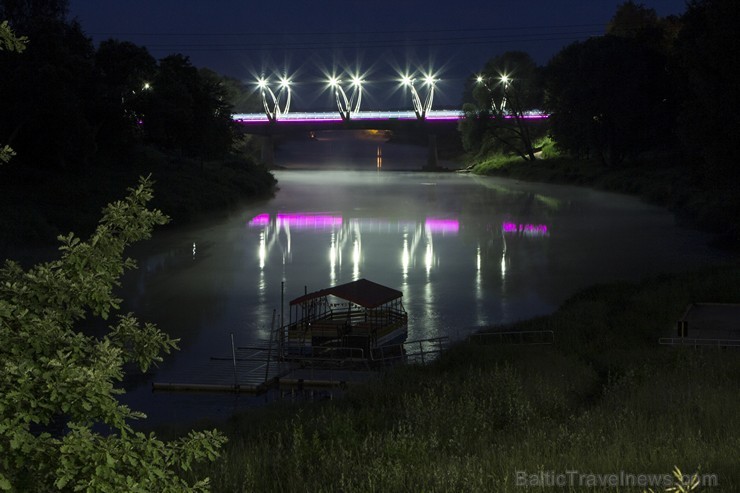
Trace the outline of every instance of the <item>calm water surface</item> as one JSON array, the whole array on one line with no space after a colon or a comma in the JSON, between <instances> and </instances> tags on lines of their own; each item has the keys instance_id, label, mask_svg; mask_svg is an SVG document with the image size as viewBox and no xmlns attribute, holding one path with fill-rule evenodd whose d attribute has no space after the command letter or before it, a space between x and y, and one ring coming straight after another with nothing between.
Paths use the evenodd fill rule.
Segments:
<instances>
[{"instance_id":1,"label":"calm water surface","mask_svg":"<svg viewBox=\"0 0 740 493\"><path fill-rule=\"evenodd\" d=\"M150 415L150 422L228 415L232 410L255 404L255 397L225 395L150 393L151 382L191 380L193 371L212 356L230 356L232 332L238 346L268 338L273 312L280 321L282 285L286 302L308 291L364 278L401 290L409 319L409 340L447 334L455 340L477 328L549 313L577 290L596 283L622 279L634 280L659 272L684 270L721 259L721 254L707 247L705 234L676 227L670 213L632 198L573 187L535 184L452 173L427 173L416 171L424 162L426 149L386 143L378 137L356 139L338 134L323 134L317 141L285 142L276 155L287 168L275 173L281 187L274 199L240 209L197 226L163 232L137 250L140 269L126 278L123 295L130 309L181 340L181 351L167 358L154 373L132 383L126 402Z\"/></svg>"}]
</instances>

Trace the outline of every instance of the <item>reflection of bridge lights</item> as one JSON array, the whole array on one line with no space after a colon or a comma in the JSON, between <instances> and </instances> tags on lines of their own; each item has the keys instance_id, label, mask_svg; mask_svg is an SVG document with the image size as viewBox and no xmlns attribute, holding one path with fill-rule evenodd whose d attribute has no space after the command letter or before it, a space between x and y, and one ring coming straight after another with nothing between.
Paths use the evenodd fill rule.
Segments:
<instances>
[{"instance_id":1,"label":"reflection of bridge lights","mask_svg":"<svg viewBox=\"0 0 740 493\"><path fill-rule=\"evenodd\" d=\"M443 219L427 218L425 222L425 226L429 231L437 233L457 233L459 230L459 221L452 219Z\"/></svg>"},{"instance_id":2,"label":"reflection of bridge lights","mask_svg":"<svg viewBox=\"0 0 740 493\"><path fill-rule=\"evenodd\" d=\"M342 225L342 216L333 216L321 214L304 214L298 213L296 214L277 214L276 223L278 227L285 224L297 229L322 229L331 228Z\"/></svg>"},{"instance_id":3,"label":"reflection of bridge lights","mask_svg":"<svg viewBox=\"0 0 740 493\"><path fill-rule=\"evenodd\" d=\"M256 216L249 221L248 225L251 226L263 226L269 224L270 217L269 214L264 213Z\"/></svg>"},{"instance_id":4,"label":"reflection of bridge lights","mask_svg":"<svg viewBox=\"0 0 740 493\"><path fill-rule=\"evenodd\" d=\"M259 259L259 264L260 270L263 270L265 266L266 256L267 253L265 233L263 231L260 235L260 241L258 253Z\"/></svg>"},{"instance_id":5,"label":"reflection of bridge lights","mask_svg":"<svg viewBox=\"0 0 740 493\"><path fill-rule=\"evenodd\" d=\"M426 250L424 260L425 258L425 264L427 276L429 274L433 265L433 246L430 240L426 246Z\"/></svg>"},{"instance_id":6,"label":"reflection of bridge lights","mask_svg":"<svg viewBox=\"0 0 740 493\"><path fill-rule=\"evenodd\" d=\"M358 279L360 268L359 270L361 258L361 247L359 239L355 239L353 247L353 277Z\"/></svg>"},{"instance_id":7,"label":"reflection of bridge lights","mask_svg":"<svg viewBox=\"0 0 740 493\"><path fill-rule=\"evenodd\" d=\"M401 258L402 269L402 273L405 279L407 277L410 260L410 256L408 244L408 234L404 232L403 243L403 248Z\"/></svg>"},{"instance_id":8,"label":"reflection of bridge lights","mask_svg":"<svg viewBox=\"0 0 740 493\"><path fill-rule=\"evenodd\" d=\"M549 230L546 224L519 224L511 222L504 222L502 225L502 231L505 233L517 233L526 236L549 236Z\"/></svg>"}]
</instances>

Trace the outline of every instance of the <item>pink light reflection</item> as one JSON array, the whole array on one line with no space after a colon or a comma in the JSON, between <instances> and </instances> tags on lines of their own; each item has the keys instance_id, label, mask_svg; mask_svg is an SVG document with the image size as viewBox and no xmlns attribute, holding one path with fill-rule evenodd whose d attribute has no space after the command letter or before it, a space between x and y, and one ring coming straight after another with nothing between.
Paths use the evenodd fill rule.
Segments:
<instances>
[{"instance_id":1,"label":"pink light reflection","mask_svg":"<svg viewBox=\"0 0 740 493\"><path fill-rule=\"evenodd\" d=\"M287 213L286 213L279 213L275 215L276 227L287 226L297 229L323 229L330 228L342 225L343 220L341 216L334 216L326 214ZM251 227L261 227L270 224L270 215L265 212L254 217L248 224Z\"/></svg>"},{"instance_id":2,"label":"pink light reflection","mask_svg":"<svg viewBox=\"0 0 740 493\"><path fill-rule=\"evenodd\" d=\"M256 216L249 221L248 225L251 226L263 226L269 224L269 218L270 220L269 214L263 213Z\"/></svg>"},{"instance_id":3,"label":"pink light reflection","mask_svg":"<svg viewBox=\"0 0 740 493\"><path fill-rule=\"evenodd\" d=\"M437 233L457 233L459 230L459 221L454 219L447 219L427 218L425 222L425 227L432 232Z\"/></svg>"}]
</instances>

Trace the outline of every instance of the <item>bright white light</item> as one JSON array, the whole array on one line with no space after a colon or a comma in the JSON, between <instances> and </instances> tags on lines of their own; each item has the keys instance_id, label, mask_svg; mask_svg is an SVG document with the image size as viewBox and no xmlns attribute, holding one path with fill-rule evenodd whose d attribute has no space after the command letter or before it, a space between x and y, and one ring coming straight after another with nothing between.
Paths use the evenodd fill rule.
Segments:
<instances>
[{"instance_id":1,"label":"bright white light","mask_svg":"<svg viewBox=\"0 0 740 493\"><path fill-rule=\"evenodd\" d=\"M510 77L506 74L502 74L500 78L501 82L506 85L507 83L508 85L511 80Z\"/></svg>"},{"instance_id":2,"label":"bright white light","mask_svg":"<svg viewBox=\"0 0 740 493\"><path fill-rule=\"evenodd\" d=\"M357 76L353 76L352 79L352 84L355 86L360 87L364 81L359 77Z\"/></svg>"},{"instance_id":3,"label":"bright white light","mask_svg":"<svg viewBox=\"0 0 740 493\"><path fill-rule=\"evenodd\" d=\"M143 85L142 89L145 90L149 90L151 87L149 83L147 82L146 81Z\"/></svg>"},{"instance_id":4,"label":"bright white light","mask_svg":"<svg viewBox=\"0 0 740 493\"><path fill-rule=\"evenodd\" d=\"M427 75L424 80L426 85L430 85L428 86L434 85L435 81L435 80L432 75Z\"/></svg>"},{"instance_id":5,"label":"bright white light","mask_svg":"<svg viewBox=\"0 0 740 493\"><path fill-rule=\"evenodd\" d=\"M331 87L335 87L339 85L339 79L334 76L333 76L328 79L328 82Z\"/></svg>"},{"instance_id":6,"label":"bright white light","mask_svg":"<svg viewBox=\"0 0 740 493\"><path fill-rule=\"evenodd\" d=\"M267 81L263 78L259 78L257 82L258 87L262 89L264 89L266 86L267 88Z\"/></svg>"},{"instance_id":7,"label":"bright white light","mask_svg":"<svg viewBox=\"0 0 740 493\"><path fill-rule=\"evenodd\" d=\"M403 77L402 75L401 82L402 84L408 86L412 86L413 82L413 79L408 75L404 75Z\"/></svg>"},{"instance_id":8,"label":"bright white light","mask_svg":"<svg viewBox=\"0 0 740 493\"><path fill-rule=\"evenodd\" d=\"M267 252L266 243L265 233L263 231L260 235L260 240L258 252L260 270L263 270L265 266L266 256Z\"/></svg>"},{"instance_id":9,"label":"bright white light","mask_svg":"<svg viewBox=\"0 0 740 493\"><path fill-rule=\"evenodd\" d=\"M280 86L283 87L287 87L289 86L291 82L289 78L285 77L282 77L280 81Z\"/></svg>"}]
</instances>

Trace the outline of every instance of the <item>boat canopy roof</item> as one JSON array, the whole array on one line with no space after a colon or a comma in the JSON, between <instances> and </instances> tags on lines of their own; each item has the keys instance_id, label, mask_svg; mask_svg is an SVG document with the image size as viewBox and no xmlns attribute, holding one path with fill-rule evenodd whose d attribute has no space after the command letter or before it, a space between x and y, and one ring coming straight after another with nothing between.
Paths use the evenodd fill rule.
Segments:
<instances>
[{"instance_id":1,"label":"boat canopy roof","mask_svg":"<svg viewBox=\"0 0 740 493\"><path fill-rule=\"evenodd\" d=\"M309 293L290 301L290 305L300 304L314 299L331 295L348 301L365 308L375 308L402 297L403 293L399 291L373 282L365 279L360 279L355 281L320 290L315 292Z\"/></svg>"}]
</instances>

